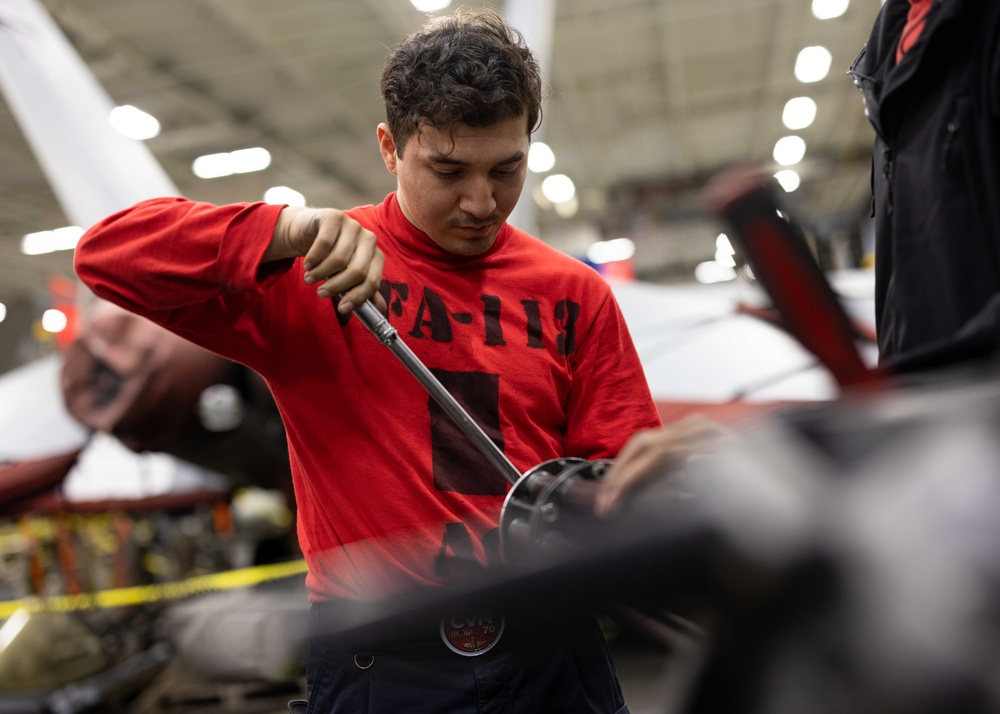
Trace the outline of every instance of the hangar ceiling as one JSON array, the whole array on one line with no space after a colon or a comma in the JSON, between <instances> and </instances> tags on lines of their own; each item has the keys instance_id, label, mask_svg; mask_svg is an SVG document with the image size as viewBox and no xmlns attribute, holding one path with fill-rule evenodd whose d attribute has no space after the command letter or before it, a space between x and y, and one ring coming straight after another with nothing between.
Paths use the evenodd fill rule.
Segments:
<instances>
[{"instance_id":1,"label":"hangar ceiling","mask_svg":"<svg viewBox=\"0 0 1000 714\"><path fill-rule=\"evenodd\" d=\"M844 73L866 38L880 0L853 0L842 16L822 21L812 15L810 0L558 0L543 135L557 157L553 171L569 175L576 184L580 206L575 217L561 218L550 208L539 208L535 219L541 237L571 252L596 236L633 235L639 276L655 280L685 275L691 263L712 257L715 234L697 206L696 191L710 174L729 164L747 160L773 164L772 149L779 138L794 133L806 141L806 157L797 167L802 185L786 198L801 218L822 230L854 231L867 212L872 132L864 117L860 97ZM286 185L302 192L310 204L344 206L377 201L394 186L377 153L374 128L382 118L377 80L387 48L418 27L424 15L404 0L47 0L43 3L115 102L139 107L159 119L163 131L146 143L181 191L192 198L218 202L258 200L269 186ZM0 296L35 291L48 274L72 275L70 252L22 257L18 248L22 234L68 224L12 116L0 96ZM197 179L190 167L197 156L255 146L268 148L273 161L266 171L213 179ZM825 46L833 57L830 75L812 84L801 84L792 73L798 52L811 44ZM815 99L818 115L811 126L793 133L781 124L784 103L799 95Z\"/></svg>"}]
</instances>

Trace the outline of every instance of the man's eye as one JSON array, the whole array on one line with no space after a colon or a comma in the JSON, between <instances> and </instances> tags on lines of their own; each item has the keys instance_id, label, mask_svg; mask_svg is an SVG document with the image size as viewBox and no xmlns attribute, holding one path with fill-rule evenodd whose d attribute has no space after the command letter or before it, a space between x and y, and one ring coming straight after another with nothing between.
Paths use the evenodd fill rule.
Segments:
<instances>
[{"instance_id":1,"label":"man's eye","mask_svg":"<svg viewBox=\"0 0 1000 714\"><path fill-rule=\"evenodd\" d=\"M443 171L432 169L436 175L442 178L455 178L460 175L460 171Z\"/></svg>"}]
</instances>

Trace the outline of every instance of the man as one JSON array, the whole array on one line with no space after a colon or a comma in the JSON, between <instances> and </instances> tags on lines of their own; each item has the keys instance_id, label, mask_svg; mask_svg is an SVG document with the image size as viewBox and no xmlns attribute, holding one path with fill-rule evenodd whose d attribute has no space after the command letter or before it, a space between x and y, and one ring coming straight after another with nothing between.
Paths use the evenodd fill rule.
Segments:
<instances>
[{"instance_id":1,"label":"man","mask_svg":"<svg viewBox=\"0 0 1000 714\"><path fill-rule=\"evenodd\" d=\"M376 130L382 158L399 185L381 204L346 211L247 204L217 207L176 198L151 200L110 217L88 231L77 249L77 272L95 292L200 344L251 367L266 378L285 421L298 509L299 540L308 562L313 619L319 629L335 629L353 603L378 602L418 588L446 583L450 575L496 559L498 515L508 484L453 426L396 358L350 316L353 308L373 297L414 352L458 398L520 471L560 456L613 457L630 433L660 424L624 321L607 285L592 270L505 223L523 188L530 134L540 121L541 83L536 62L519 35L493 11L464 11L433 21L395 48L384 67L381 86L388 119ZM505 621L490 638L472 643L443 642L437 627L420 641L314 646L307 665L311 712L610 712L627 711L603 639L592 617L561 622L561 612L543 612L536 622Z\"/></svg>"},{"instance_id":2,"label":"man","mask_svg":"<svg viewBox=\"0 0 1000 714\"><path fill-rule=\"evenodd\" d=\"M863 95L869 117L876 133L873 169L877 329L881 363L904 370L926 368L995 352L1000 339L1000 4L970 0L886 0L867 43L849 72Z\"/></svg>"}]
</instances>

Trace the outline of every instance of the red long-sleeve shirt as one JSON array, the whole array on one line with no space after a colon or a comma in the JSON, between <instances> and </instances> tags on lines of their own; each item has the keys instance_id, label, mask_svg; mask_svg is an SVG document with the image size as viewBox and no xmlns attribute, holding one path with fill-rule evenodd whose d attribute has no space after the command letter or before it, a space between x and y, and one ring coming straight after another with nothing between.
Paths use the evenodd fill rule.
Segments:
<instances>
[{"instance_id":1,"label":"red long-sleeve shirt","mask_svg":"<svg viewBox=\"0 0 1000 714\"><path fill-rule=\"evenodd\" d=\"M260 265L281 207L259 204L220 206L171 198L150 200L112 216L90 229L76 248L76 271L96 294L147 317L202 346L253 368L267 380L285 423L298 510L299 539L310 569L306 580L315 598L381 599L416 585L437 583L449 560L466 557L487 561L508 483L448 420L406 368L353 317L342 324L330 300L320 299L304 280L301 259ZM350 210L350 215L375 233L386 258L382 289L389 305L389 319L402 339L460 400L520 471L559 456L613 457L633 431L660 424L623 318L607 284L592 269L506 224L493 247L483 255L467 257L446 253L405 219L393 193L381 204Z\"/></svg>"}]
</instances>

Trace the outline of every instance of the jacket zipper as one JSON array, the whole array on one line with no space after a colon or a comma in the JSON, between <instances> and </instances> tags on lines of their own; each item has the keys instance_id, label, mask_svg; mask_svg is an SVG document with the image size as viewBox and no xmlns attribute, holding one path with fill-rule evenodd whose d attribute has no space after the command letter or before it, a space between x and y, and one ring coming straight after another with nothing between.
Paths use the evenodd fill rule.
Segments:
<instances>
[{"instance_id":1,"label":"jacket zipper","mask_svg":"<svg viewBox=\"0 0 1000 714\"><path fill-rule=\"evenodd\" d=\"M893 213L894 205L893 192L893 175L894 167L892 151L887 145L883 150L883 177L886 183L887 210L890 217Z\"/></svg>"},{"instance_id":2,"label":"jacket zipper","mask_svg":"<svg viewBox=\"0 0 1000 714\"><path fill-rule=\"evenodd\" d=\"M947 170L948 158L954 138L961 127L961 117L957 115L950 120L947 126L947 134L944 141L941 166L942 170Z\"/></svg>"}]
</instances>

